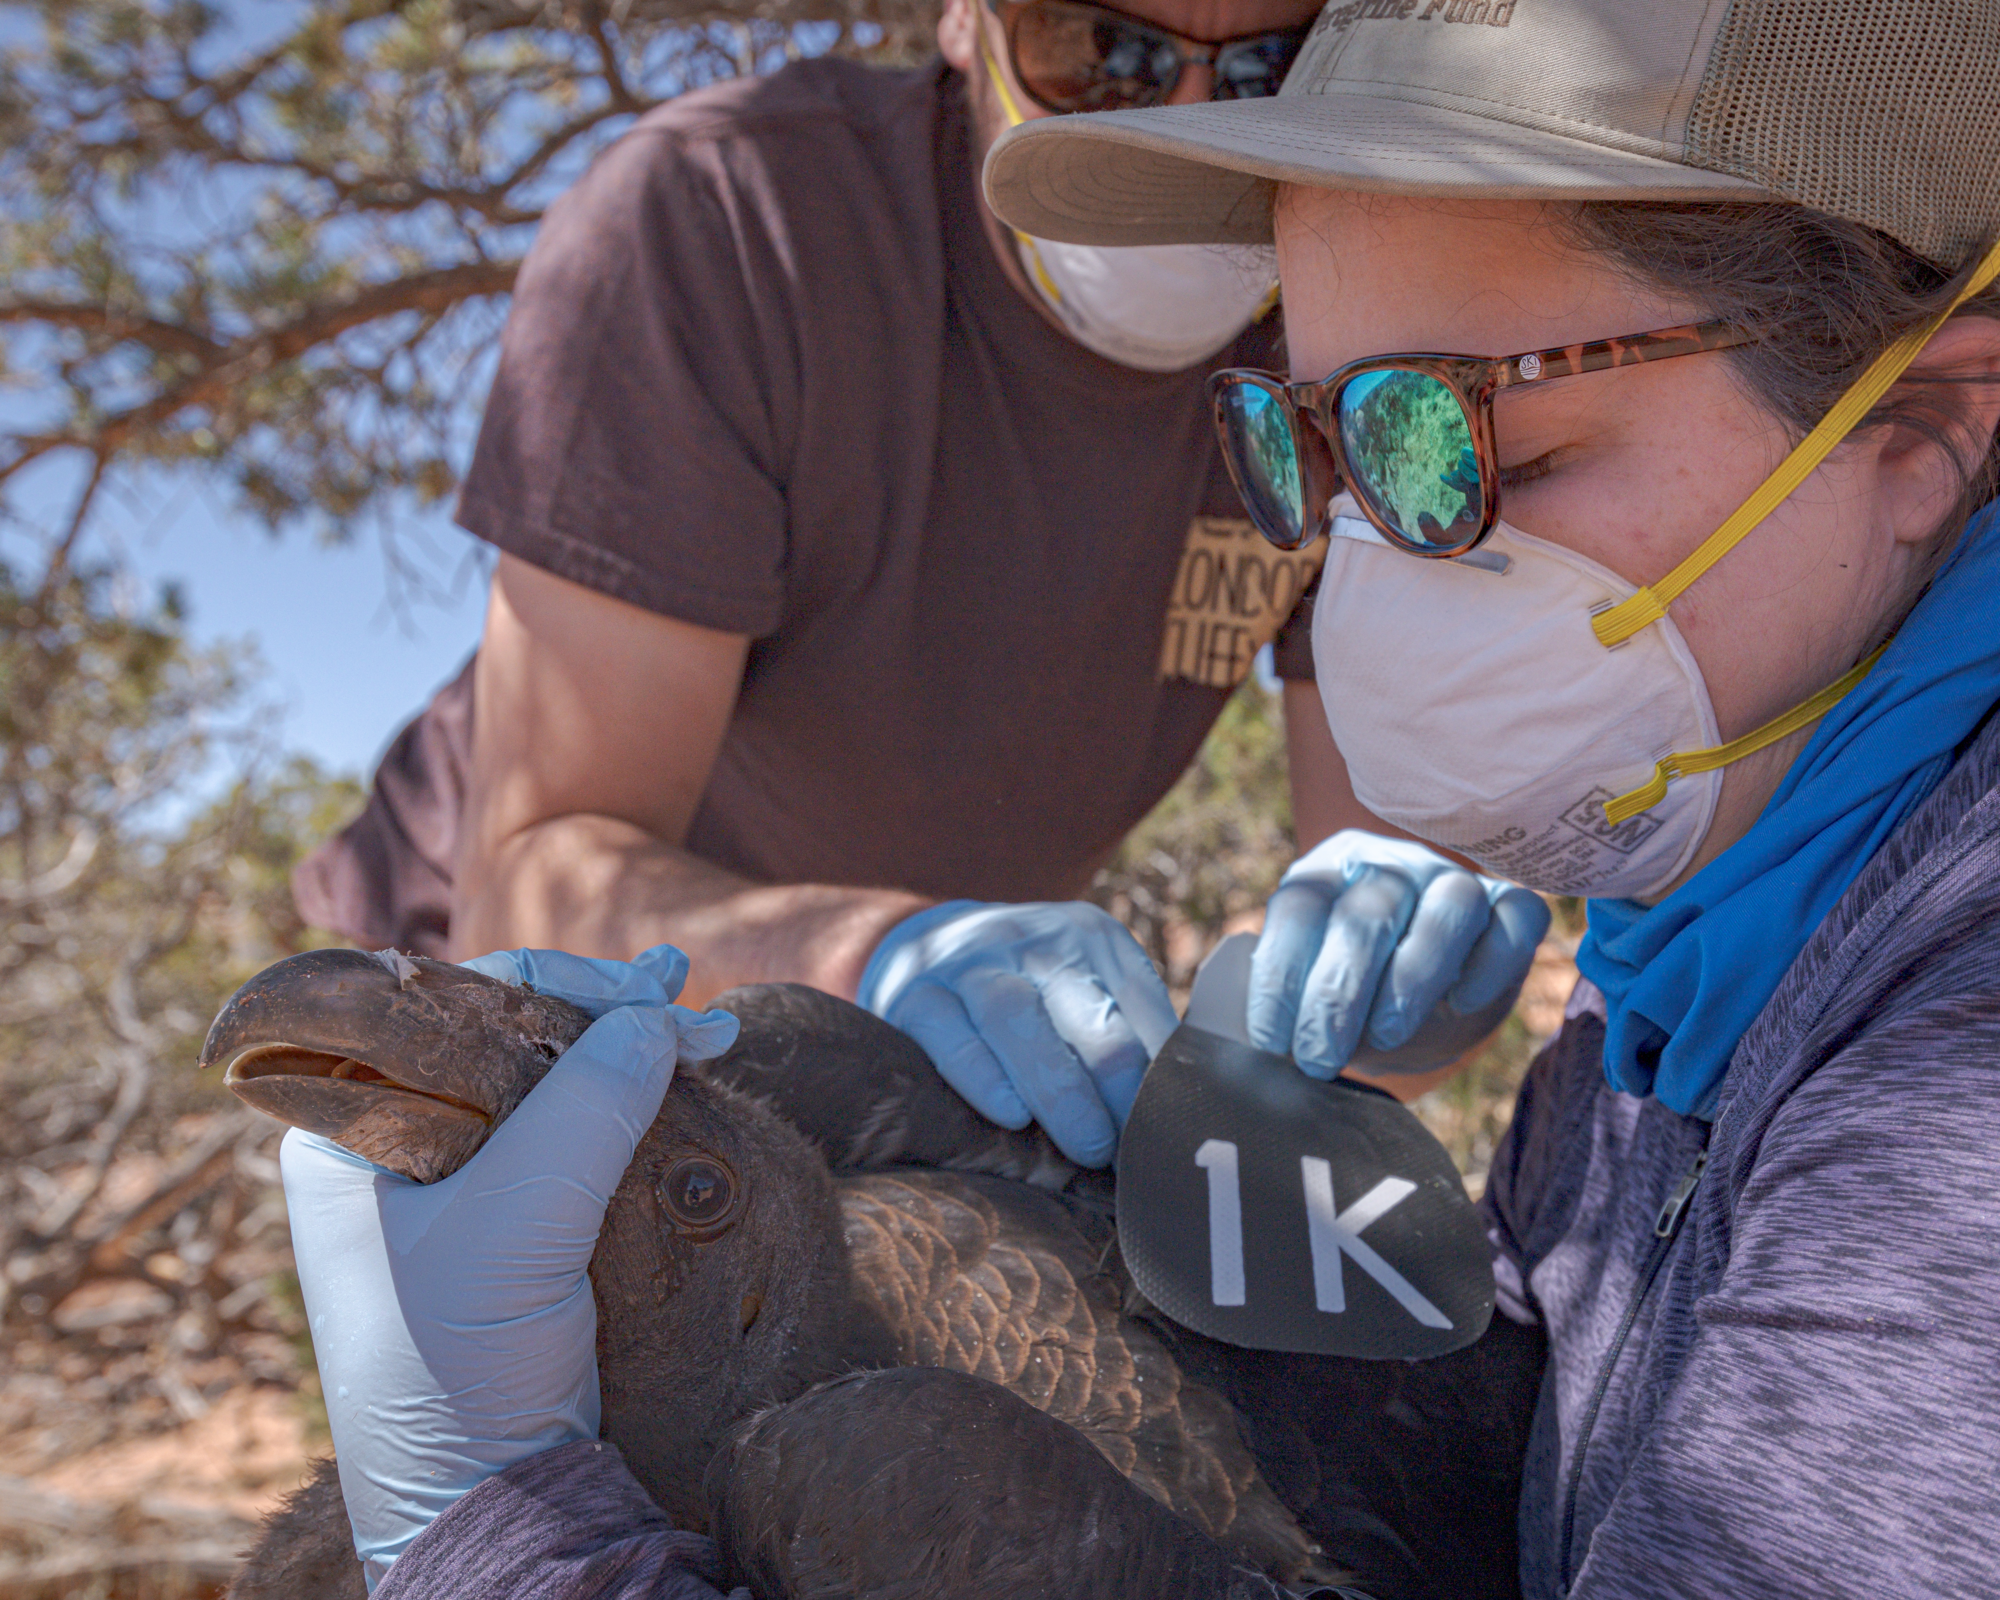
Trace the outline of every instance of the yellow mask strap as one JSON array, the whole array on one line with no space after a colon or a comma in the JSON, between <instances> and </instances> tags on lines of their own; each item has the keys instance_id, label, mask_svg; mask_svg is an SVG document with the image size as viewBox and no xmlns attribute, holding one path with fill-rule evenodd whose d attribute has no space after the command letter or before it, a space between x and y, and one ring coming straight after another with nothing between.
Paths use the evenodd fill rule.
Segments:
<instances>
[{"instance_id":1,"label":"yellow mask strap","mask_svg":"<svg viewBox=\"0 0 2000 1600\"><path fill-rule=\"evenodd\" d=\"M1000 98L1010 128L1019 126L1027 119L998 66L989 45L984 25L986 10L984 6L975 3L975 26L981 59Z\"/></svg>"},{"instance_id":2,"label":"yellow mask strap","mask_svg":"<svg viewBox=\"0 0 2000 1600\"><path fill-rule=\"evenodd\" d=\"M1892 345L1738 510L1694 552L1664 578L1593 617L1593 633L1606 648L1614 647L1665 616L1669 605L1787 499L1894 385L1941 327L1968 300L2000 278L2000 244L1985 257L1949 307Z\"/></svg>"},{"instance_id":3,"label":"yellow mask strap","mask_svg":"<svg viewBox=\"0 0 2000 1600\"><path fill-rule=\"evenodd\" d=\"M1026 119L989 46L984 25L985 10L974 0L976 14L974 20L981 60L999 97L1010 128L1021 125ZM1018 228L1011 228L1025 267L1032 274L1052 305L1061 305L1063 298L1060 289L1046 268L1034 238ZM1257 308L1253 321L1261 320L1279 303L1281 286L1274 284Z\"/></svg>"},{"instance_id":4,"label":"yellow mask strap","mask_svg":"<svg viewBox=\"0 0 2000 1600\"><path fill-rule=\"evenodd\" d=\"M986 8L977 0L973 0L975 13L974 20L980 58L999 97L1010 128L1019 126L1027 120L1016 98L999 69L989 45L985 29ZM1011 227L1024 267L1033 274L1040 288L1053 304L1060 305L1062 293L1043 263L1033 237L1016 228Z\"/></svg>"},{"instance_id":5,"label":"yellow mask strap","mask_svg":"<svg viewBox=\"0 0 2000 1600\"><path fill-rule=\"evenodd\" d=\"M1834 683L1758 729L1724 745L1690 752L1676 752L1657 762L1655 775L1645 784L1604 804L1606 821L1614 827L1647 810L1665 797L1669 781L1686 775L1714 771L1770 745L1819 718L1862 681L1887 648L1886 642Z\"/></svg>"}]
</instances>

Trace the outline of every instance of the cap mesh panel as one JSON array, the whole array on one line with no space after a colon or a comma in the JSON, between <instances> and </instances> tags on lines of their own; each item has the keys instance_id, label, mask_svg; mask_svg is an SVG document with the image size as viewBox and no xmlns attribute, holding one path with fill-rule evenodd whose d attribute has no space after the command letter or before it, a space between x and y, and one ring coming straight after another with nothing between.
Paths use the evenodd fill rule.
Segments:
<instances>
[{"instance_id":1,"label":"cap mesh panel","mask_svg":"<svg viewBox=\"0 0 2000 1600\"><path fill-rule=\"evenodd\" d=\"M1732 0L1692 110L1686 148L1687 164L1750 180L1805 205L1882 230L1934 262L1956 269L2000 231L2000 0Z\"/></svg>"}]
</instances>

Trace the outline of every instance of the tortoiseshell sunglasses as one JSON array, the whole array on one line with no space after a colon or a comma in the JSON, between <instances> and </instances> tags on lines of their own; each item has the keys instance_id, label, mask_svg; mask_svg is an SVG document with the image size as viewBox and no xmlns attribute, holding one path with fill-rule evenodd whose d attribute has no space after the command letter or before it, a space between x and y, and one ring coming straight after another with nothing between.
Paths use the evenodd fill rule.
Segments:
<instances>
[{"instance_id":1,"label":"tortoiseshell sunglasses","mask_svg":"<svg viewBox=\"0 0 2000 1600\"><path fill-rule=\"evenodd\" d=\"M1254 524L1268 541L1282 549L1299 549L1315 541L1332 522L1327 503L1346 486L1372 524L1395 546L1418 556L1447 559L1475 549L1500 517L1499 468L1492 401L1502 388L1743 345L1753 336L1724 322L1714 321L1493 359L1445 354L1391 354L1350 362L1319 382L1294 383L1256 369L1224 369L1210 377L1210 392L1226 464Z\"/></svg>"}]
</instances>

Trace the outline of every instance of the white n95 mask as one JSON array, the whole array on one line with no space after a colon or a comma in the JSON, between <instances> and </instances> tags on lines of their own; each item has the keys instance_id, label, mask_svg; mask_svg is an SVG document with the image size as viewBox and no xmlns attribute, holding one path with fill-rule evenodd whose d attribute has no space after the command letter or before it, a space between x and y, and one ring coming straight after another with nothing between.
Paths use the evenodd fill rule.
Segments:
<instances>
[{"instance_id":1,"label":"white n95 mask","mask_svg":"<svg viewBox=\"0 0 2000 1600\"><path fill-rule=\"evenodd\" d=\"M1184 371L1222 350L1278 300L1278 273L1274 246L1194 244L1100 247L1041 239L1013 229L1022 268L1038 296L1076 341L1110 360L1140 371ZM1026 118L989 48L983 15L975 22L980 54L1010 127L1020 125Z\"/></svg>"},{"instance_id":2,"label":"white n95 mask","mask_svg":"<svg viewBox=\"0 0 2000 1600\"><path fill-rule=\"evenodd\" d=\"M1273 246L1188 245L1101 247L1056 242L1016 233L1023 267L1033 287L1075 340L1108 359L1139 370L1162 372L1188 369L1225 348L1276 300L1277 270Z\"/></svg>"},{"instance_id":3,"label":"white n95 mask","mask_svg":"<svg viewBox=\"0 0 2000 1600\"><path fill-rule=\"evenodd\" d=\"M1711 698L1695 659L1671 618L1663 618L1610 651L1592 633L1592 613L1633 593L1635 587L1589 559L1500 522L1477 551L1456 560L1422 560L1389 546L1343 495L1334 524L1313 621L1314 663L1331 729L1361 803L1384 820L1476 861L1484 870L1551 894L1641 898L1661 892L1687 867L1711 825L1720 788L1719 770L1679 776L1653 806L1613 826L1604 803L1644 785L1664 757L1719 744Z\"/></svg>"}]
</instances>

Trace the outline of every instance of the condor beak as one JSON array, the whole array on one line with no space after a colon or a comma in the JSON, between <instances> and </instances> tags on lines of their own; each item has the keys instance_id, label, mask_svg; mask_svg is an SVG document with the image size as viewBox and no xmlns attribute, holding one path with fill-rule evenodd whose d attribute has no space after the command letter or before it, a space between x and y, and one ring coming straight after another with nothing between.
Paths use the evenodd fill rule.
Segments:
<instances>
[{"instance_id":1,"label":"condor beak","mask_svg":"<svg viewBox=\"0 0 2000 1600\"><path fill-rule=\"evenodd\" d=\"M266 969L240 988L216 1017L201 1053L200 1066L225 1064L224 1082L240 1099L290 1125L323 1135L359 1156L421 1182L432 1182L463 1166L590 1021L577 1007L429 958L331 949L295 955Z\"/></svg>"}]
</instances>

